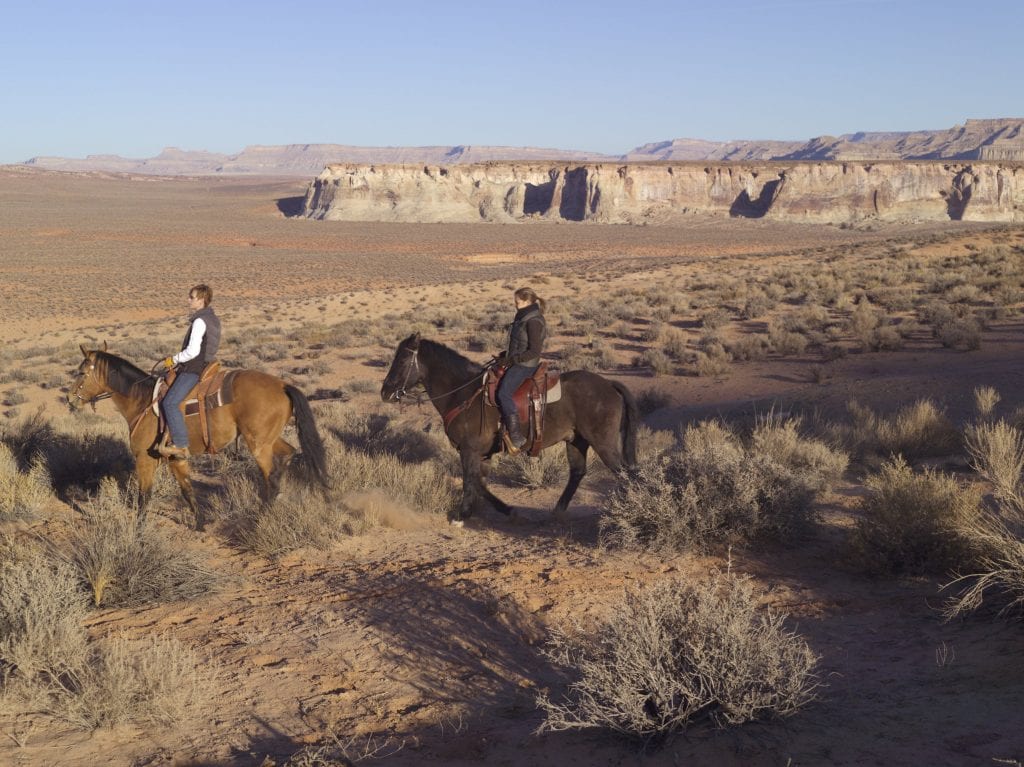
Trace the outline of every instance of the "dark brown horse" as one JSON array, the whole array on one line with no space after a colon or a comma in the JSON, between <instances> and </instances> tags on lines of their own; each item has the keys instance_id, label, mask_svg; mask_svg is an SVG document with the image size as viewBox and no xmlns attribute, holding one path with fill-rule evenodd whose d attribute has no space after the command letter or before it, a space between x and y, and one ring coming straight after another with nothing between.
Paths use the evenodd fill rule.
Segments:
<instances>
[{"instance_id":1,"label":"dark brown horse","mask_svg":"<svg viewBox=\"0 0 1024 767\"><path fill-rule=\"evenodd\" d=\"M471 515L479 501L485 501L501 513L510 514L511 508L491 493L484 482L488 458L501 450L499 413L480 392L484 368L443 345L420 337L417 332L400 343L381 390L383 401L400 401L409 388L421 383L447 425L446 434L460 454L463 476L463 494L461 504L452 521L458 522ZM587 371L572 371L561 374L562 397L547 406L543 432L543 448L565 441L569 468L568 482L554 509L555 515L562 517L586 472L588 448L593 447L606 466L614 472L633 467L636 459L636 434L639 418L634 398L624 386Z\"/></svg>"},{"instance_id":2,"label":"dark brown horse","mask_svg":"<svg viewBox=\"0 0 1024 767\"><path fill-rule=\"evenodd\" d=\"M308 401L299 389L271 375L256 370L240 370L233 378L231 403L209 411L209 426L212 448L219 451L241 434L263 475L262 498L267 504L278 494L281 472L296 449L280 437L290 418L295 417L302 452L320 483L326 485L325 452ZM151 491L155 469L163 459L156 451L158 420L152 406L155 378L124 359L106 351L105 343L103 349L91 350L81 346L84 359L78 369L77 378L68 395L69 406L74 410L108 397L128 423L130 448L135 460L139 491L139 510L143 513ZM203 530L204 520L195 498L190 479L188 460L169 460L169 465L196 520L196 529ZM192 453L202 453L206 447L196 418L187 418Z\"/></svg>"}]
</instances>

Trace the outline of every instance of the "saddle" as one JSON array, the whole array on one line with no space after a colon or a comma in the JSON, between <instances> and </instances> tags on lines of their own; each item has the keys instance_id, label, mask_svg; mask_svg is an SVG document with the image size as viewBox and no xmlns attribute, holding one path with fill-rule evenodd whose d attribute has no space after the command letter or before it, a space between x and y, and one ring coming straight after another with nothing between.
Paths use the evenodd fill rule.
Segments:
<instances>
[{"instance_id":1,"label":"saddle","mask_svg":"<svg viewBox=\"0 0 1024 767\"><path fill-rule=\"evenodd\" d=\"M210 431L208 411L229 404L233 401L232 381L238 371L222 371L218 360L206 366L199 380L186 397L182 404L185 418L198 416L200 428L206 453L211 454L216 452ZM154 391L152 406L159 420L158 431L158 441L166 437L166 423L159 406L174 380L177 372L172 370L166 377L158 381Z\"/></svg>"},{"instance_id":2,"label":"saddle","mask_svg":"<svg viewBox=\"0 0 1024 767\"><path fill-rule=\"evenodd\" d=\"M560 375L556 372L548 370L548 363L542 361L532 377L523 382L513 393L513 397L520 421L527 428L528 452L531 456L539 455L543 441L543 426L546 405L558 401L561 397ZM487 372L485 380L486 400L489 405L497 407L496 393L498 385L506 370L506 366L492 366ZM504 439L507 448L509 443Z\"/></svg>"}]
</instances>

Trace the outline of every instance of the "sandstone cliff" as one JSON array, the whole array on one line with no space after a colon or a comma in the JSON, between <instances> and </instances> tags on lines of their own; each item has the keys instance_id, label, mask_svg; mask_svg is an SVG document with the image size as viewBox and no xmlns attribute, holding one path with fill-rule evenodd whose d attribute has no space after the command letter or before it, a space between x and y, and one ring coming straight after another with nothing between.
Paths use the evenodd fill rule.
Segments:
<instances>
[{"instance_id":1,"label":"sandstone cliff","mask_svg":"<svg viewBox=\"0 0 1024 767\"><path fill-rule=\"evenodd\" d=\"M871 219L887 221L943 220L1024 221L1024 162L899 162L681 163L601 164L493 163L469 165L382 165L340 164L328 166L309 186L304 203L305 216L329 220L436 222L520 221L537 219L625 223L660 222L691 215L711 215L834 223Z\"/></svg>"}]
</instances>

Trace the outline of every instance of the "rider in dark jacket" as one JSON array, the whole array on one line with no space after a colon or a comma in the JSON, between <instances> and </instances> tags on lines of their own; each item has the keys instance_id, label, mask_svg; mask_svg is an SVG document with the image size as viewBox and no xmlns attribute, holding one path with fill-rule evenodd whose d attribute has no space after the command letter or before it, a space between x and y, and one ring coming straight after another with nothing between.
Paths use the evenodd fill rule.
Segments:
<instances>
[{"instance_id":1,"label":"rider in dark jacket","mask_svg":"<svg viewBox=\"0 0 1024 767\"><path fill-rule=\"evenodd\" d=\"M520 421L513 399L514 391L535 373L540 363L546 332L544 313L545 302L530 288L520 288L513 293L517 312L510 328L508 345L505 357L508 367L497 388L496 399L512 445L518 449L526 443L526 437L522 434Z\"/></svg>"},{"instance_id":2,"label":"rider in dark jacket","mask_svg":"<svg viewBox=\"0 0 1024 767\"><path fill-rule=\"evenodd\" d=\"M157 363L154 367L154 372L165 372L178 365L177 375L161 404L170 436L169 442L158 447L160 454L169 458L186 458L189 454L189 441L187 428L179 405L198 382L205 367L215 359L219 345L221 330L220 320L209 305L212 298L212 290L205 284L193 286L189 293L189 306L193 313L190 318L190 324L180 352Z\"/></svg>"}]
</instances>

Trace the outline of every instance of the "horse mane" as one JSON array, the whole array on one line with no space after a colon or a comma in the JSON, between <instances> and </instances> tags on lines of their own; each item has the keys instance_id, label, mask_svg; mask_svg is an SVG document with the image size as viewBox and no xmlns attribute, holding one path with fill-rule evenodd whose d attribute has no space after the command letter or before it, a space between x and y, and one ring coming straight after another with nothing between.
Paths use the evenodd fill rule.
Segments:
<instances>
[{"instance_id":1,"label":"horse mane","mask_svg":"<svg viewBox=\"0 0 1024 767\"><path fill-rule=\"evenodd\" d=\"M419 345L420 354L426 351L428 355L434 358L456 378L462 380L467 380L483 373L484 367L443 344L426 339L421 339Z\"/></svg>"},{"instance_id":2,"label":"horse mane","mask_svg":"<svg viewBox=\"0 0 1024 767\"><path fill-rule=\"evenodd\" d=\"M151 380L149 374L137 367L127 360L109 352L103 351L96 351L96 358L98 363L102 363L106 369L107 386L112 390L127 395L136 386L146 381Z\"/></svg>"}]
</instances>

